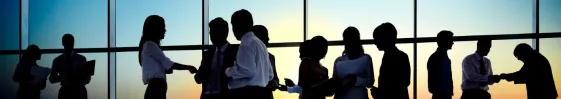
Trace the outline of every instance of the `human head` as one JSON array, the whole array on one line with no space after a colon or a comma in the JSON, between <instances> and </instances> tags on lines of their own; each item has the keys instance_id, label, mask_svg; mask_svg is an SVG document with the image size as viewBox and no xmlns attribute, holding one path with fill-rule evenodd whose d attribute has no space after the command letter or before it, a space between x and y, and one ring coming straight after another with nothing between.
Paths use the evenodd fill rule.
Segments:
<instances>
[{"instance_id":1,"label":"human head","mask_svg":"<svg viewBox=\"0 0 561 99\"><path fill-rule=\"evenodd\" d=\"M27 60L40 60L41 58L42 53L40 52L40 48L36 45L29 45L26 49L22 54L22 59Z\"/></svg>"},{"instance_id":2,"label":"human head","mask_svg":"<svg viewBox=\"0 0 561 99\"><path fill-rule=\"evenodd\" d=\"M347 28L346 28L343 33L343 40L345 47L345 54L348 55L353 56L358 55L364 53L364 51L362 47L362 45L360 41L360 34L357 28L351 26Z\"/></svg>"},{"instance_id":3,"label":"human head","mask_svg":"<svg viewBox=\"0 0 561 99\"><path fill-rule=\"evenodd\" d=\"M268 31L266 27L262 25L255 25L254 27L253 25L253 29L252 27L254 33L264 44L268 46L269 42Z\"/></svg>"},{"instance_id":4,"label":"human head","mask_svg":"<svg viewBox=\"0 0 561 99\"><path fill-rule=\"evenodd\" d=\"M480 38L477 43L477 51L480 55L485 56L487 56L490 51L492 43L491 39L486 37L482 37L484 38Z\"/></svg>"},{"instance_id":5,"label":"human head","mask_svg":"<svg viewBox=\"0 0 561 99\"><path fill-rule=\"evenodd\" d=\"M309 57L315 60L319 60L318 61L324 58L327 53L328 49L328 46L327 41L324 37L320 36L316 36L314 37L310 40L311 42L311 47L313 47L309 49L311 49L311 57Z\"/></svg>"},{"instance_id":6,"label":"human head","mask_svg":"<svg viewBox=\"0 0 561 99\"><path fill-rule=\"evenodd\" d=\"M62 38L62 44L64 48L64 52L72 52L74 49L74 37L70 34L64 34Z\"/></svg>"},{"instance_id":7,"label":"human head","mask_svg":"<svg viewBox=\"0 0 561 99\"><path fill-rule=\"evenodd\" d=\"M252 16L250 12L244 9L242 9L235 12L234 13L231 18L232 29L237 40L241 40L242 36L246 33L250 31L253 26L253 21Z\"/></svg>"},{"instance_id":8,"label":"human head","mask_svg":"<svg viewBox=\"0 0 561 99\"><path fill-rule=\"evenodd\" d=\"M531 56L535 53L536 53L532 48L531 46L525 43L520 43L522 44L518 44L515 48L513 53L516 58L524 62L531 60L532 58Z\"/></svg>"},{"instance_id":9,"label":"human head","mask_svg":"<svg viewBox=\"0 0 561 99\"><path fill-rule=\"evenodd\" d=\"M444 30L440 31L437 35L437 43L439 48L449 50L447 49L452 49L453 43L454 45L453 40L453 33L451 31Z\"/></svg>"},{"instance_id":10,"label":"human head","mask_svg":"<svg viewBox=\"0 0 561 99\"><path fill-rule=\"evenodd\" d=\"M209 25L210 29L209 30L210 38L212 43L217 46L221 46L223 44L227 42L228 33L229 31L228 24L225 20L220 17L218 17L210 21Z\"/></svg>"},{"instance_id":11,"label":"human head","mask_svg":"<svg viewBox=\"0 0 561 99\"><path fill-rule=\"evenodd\" d=\"M310 52L311 48L310 50L311 46L310 45L310 40L308 40L304 41L305 42L300 43L299 47L299 51L300 55L299 54L300 59L302 59L306 57L310 58L311 55L310 54L311 50Z\"/></svg>"},{"instance_id":12,"label":"human head","mask_svg":"<svg viewBox=\"0 0 561 99\"><path fill-rule=\"evenodd\" d=\"M397 31L393 24L386 22L387 23L383 23L377 27L375 29L373 33L374 43L380 51L383 51L390 47L395 46L396 41L397 37Z\"/></svg>"},{"instance_id":13,"label":"human head","mask_svg":"<svg viewBox=\"0 0 561 99\"><path fill-rule=\"evenodd\" d=\"M149 15L145 20L142 33L142 39L151 41L155 42L159 44L162 39L164 38L166 30L165 21L163 18L163 17L156 15Z\"/></svg>"}]
</instances>

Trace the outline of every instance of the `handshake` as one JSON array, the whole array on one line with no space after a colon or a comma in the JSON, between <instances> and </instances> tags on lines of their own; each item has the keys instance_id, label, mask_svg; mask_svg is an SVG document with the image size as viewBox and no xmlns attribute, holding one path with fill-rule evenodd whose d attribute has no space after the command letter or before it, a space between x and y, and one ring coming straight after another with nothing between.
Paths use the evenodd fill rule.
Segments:
<instances>
[{"instance_id":1,"label":"handshake","mask_svg":"<svg viewBox=\"0 0 561 99\"><path fill-rule=\"evenodd\" d=\"M514 78L513 74L508 74L502 73L504 74L496 75L490 75L488 78L489 81L495 83L501 82L499 81L503 79L508 81L510 82L513 81L515 77Z\"/></svg>"}]
</instances>

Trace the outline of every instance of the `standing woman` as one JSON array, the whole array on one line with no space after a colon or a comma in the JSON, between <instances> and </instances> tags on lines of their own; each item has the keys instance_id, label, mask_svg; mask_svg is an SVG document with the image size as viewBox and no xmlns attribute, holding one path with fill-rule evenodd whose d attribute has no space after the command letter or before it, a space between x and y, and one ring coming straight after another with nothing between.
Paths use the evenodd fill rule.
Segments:
<instances>
[{"instance_id":1,"label":"standing woman","mask_svg":"<svg viewBox=\"0 0 561 99\"><path fill-rule=\"evenodd\" d=\"M157 15L151 15L146 18L143 29L143 32L139 46L140 49L138 59L139 57L139 62L142 68L143 78L143 83L148 85L145 94L144 99L166 99L167 87L166 74L171 74L175 68L175 70L189 70L193 74L198 70L193 66L180 64L172 61L167 57L165 56L163 52L160 48L160 42L164 37L166 32L164 19Z\"/></svg>"},{"instance_id":2,"label":"standing woman","mask_svg":"<svg viewBox=\"0 0 561 99\"><path fill-rule=\"evenodd\" d=\"M18 64L14 73L13 78L14 82L18 82L19 84L19 88L17 92L17 98L20 99L40 99L40 90L44 89L46 86L46 77L44 78L38 78L41 79L38 83L34 82L33 83L33 79L38 79L31 75L31 68L34 67L39 67L36 62L36 61L41 59L41 53L38 51L40 50L38 46L34 45L31 45L27 47L27 48L22 54L22 56Z\"/></svg>"},{"instance_id":3,"label":"standing woman","mask_svg":"<svg viewBox=\"0 0 561 99\"><path fill-rule=\"evenodd\" d=\"M357 28L351 26L346 29L343 34L343 39L345 46L345 50L342 56L338 57L335 61L334 68L333 78L344 79L356 79L355 83L344 86L339 90L335 94L334 99L368 99L368 92L367 88L373 87L374 80L373 67L371 56L367 54L365 54L361 43L360 42L360 36L359 32Z\"/></svg>"}]
</instances>

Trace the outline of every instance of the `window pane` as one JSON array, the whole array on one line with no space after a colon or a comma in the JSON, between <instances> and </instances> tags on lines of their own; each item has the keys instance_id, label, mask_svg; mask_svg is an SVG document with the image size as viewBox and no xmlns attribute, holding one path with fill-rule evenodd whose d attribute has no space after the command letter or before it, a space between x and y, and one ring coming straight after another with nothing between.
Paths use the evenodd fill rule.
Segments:
<instances>
[{"instance_id":1,"label":"window pane","mask_svg":"<svg viewBox=\"0 0 561 99\"><path fill-rule=\"evenodd\" d=\"M117 99L142 99L146 90L147 86L143 84L142 79L142 70L139 65L138 56L138 52L118 52L117 55L117 82L116 80ZM167 93L167 99L196 99L200 98L201 89L202 87L194 81L194 74L191 74L187 71L176 71L171 74L166 75L167 82L168 86ZM200 66L200 63L202 55L200 50L192 50L190 51L168 51L164 52L172 61L188 65L192 65L197 67Z\"/></svg>"},{"instance_id":2,"label":"window pane","mask_svg":"<svg viewBox=\"0 0 561 99\"><path fill-rule=\"evenodd\" d=\"M78 53L86 57L87 60L96 60L95 67L95 75L91 77L91 79L90 83L86 85L87 93L89 99L107 99L108 95L108 77L107 79L108 70L107 53ZM45 89L41 91L41 98L46 99L54 99L58 98L58 94L61 87L60 83L51 83L47 81L47 85ZM43 54L41 60L37 61L38 65L46 67L52 68L52 66L53 60L61 54Z\"/></svg>"},{"instance_id":3,"label":"window pane","mask_svg":"<svg viewBox=\"0 0 561 99\"><path fill-rule=\"evenodd\" d=\"M525 33L532 33L533 24L534 2L533 0L521 0L517 1L507 0L468 0L464 1L452 0L422 0L418 2L418 37L435 37L438 32L442 30L449 30L455 33L455 36L478 35L506 34Z\"/></svg>"},{"instance_id":4,"label":"window pane","mask_svg":"<svg viewBox=\"0 0 561 99\"><path fill-rule=\"evenodd\" d=\"M545 56L548 60L550 64L554 79L556 87L558 94L561 94L561 60L561 52L558 51L561 50L561 38L548 38L546 39L540 39L540 53Z\"/></svg>"},{"instance_id":5,"label":"window pane","mask_svg":"<svg viewBox=\"0 0 561 99\"><path fill-rule=\"evenodd\" d=\"M280 48L276 47L278 48L268 48L268 51L275 56L275 64L279 80L279 84L280 83L284 85L284 78L288 78L292 80L296 83L298 82L298 73L301 60L300 61L299 54L299 47L284 47ZM278 99L298 99L299 94L290 94L287 92L277 90L273 92L275 98Z\"/></svg>"},{"instance_id":6,"label":"window pane","mask_svg":"<svg viewBox=\"0 0 561 99\"><path fill-rule=\"evenodd\" d=\"M19 49L19 39L20 41L19 32L20 34L19 29L20 25L19 22L20 12L19 14L20 8L20 1L18 0L4 0L0 1L0 14L3 16L0 16L0 22L2 22L2 24L0 24L0 44L3 46L0 46L0 50L15 50Z\"/></svg>"},{"instance_id":7,"label":"window pane","mask_svg":"<svg viewBox=\"0 0 561 99\"><path fill-rule=\"evenodd\" d=\"M513 56L514 49L518 44L523 43L531 44L533 40L529 39L522 39L518 40L496 40L492 41L492 47L490 52L487 57L491 60L493 73L496 75L500 75L502 73L510 73L518 71L522 66L522 62ZM453 99L459 99L462 95L461 85L462 81L462 61L467 55L475 53L477 46L476 47L477 41L464 41L462 42L455 42L452 49L448 51L448 56L451 60L452 76L454 92ZM437 45L436 43L419 43L418 54L418 82L417 80L418 86L418 98L423 99L429 99L433 96L428 90L428 83L427 62L430 56L436 51ZM516 85L510 82L503 80L496 84L489 86L489 92L494 99L511 99L526 98L526 89L524 84Z\"/></svg>"},{"instance_id":8,"label":"window pane","mask_svg":"<svg viewBox=\"0 0 561 99\"><path fill-rule=\"evenodd\" d=\"M17 65L19 61L19 54L11 54L9 55L0 55L0 64L2 68L0 74L0 78L3 80L0 80L0 86L2 87L2 91L0 91L0 98L5 99L16 99L16 95L18 88L18 83L14 82L12 79L14 73L16 69Z\"/></svg>"},{"instance_id":9,"label":"window pane","mask_svg":"<svg viewBox=\"0 0 561 99\"><path fill-rule=\"evenodd\" d=\"M413 37L413 0L387 0L383 1L377 0L347 0L343 1L339 0L310 0L308 3L308 15L309 15L308 19L309 25L308 38L312 38L314 36L321 35L330 40L342 40L342 34L345 28L352 26L356 27L361 33L361 39L372 39L373 30L382 23L389 22L393 24L397 28L398 34L398 38L409 38Z\"/></svg>"},{"instance_id":10,"label":"window pane","mask_svg":"<svg viewBox=\"0 0 561 99\"><path fill-rule=\"evenodd\" d=\"M303 41L303 29L304 25L303 20L303 0L242 0L244 1L236 0L209 0L209 21L217 17L221 17L227 21L230 29L228 38L227 38L230 43L240 43L236 39L233 33L231 23L231 17L234 12L241 9L245 9L251 12L253 19L255 25L264 25L268 29L270 41L271 43L276 42L299 42Z\"/></svg>"},{"instance_id":11,"label":"window pane","mask_svg":"<svg viewBox=\"0 0 561 99\"><path fill-rule=\"evenodd\" d=\"M197 45L202 44L202 0L180 0L164 1L142 0L116 0L116 41L117 47L124 47L137 46L140 40L145 19L150 15L159 15L165 19L166 27L167 30L165 39L162 40L162 45Z\"/></svg>"},{"instance_id":12,"label":"window pane","mask_svg":"<svg viewBox=\"0 0 561 99\"><path fill-rule=\"evenodd\" d=\"M561 32L561 23L561 18L560 20L561 14L561 1L557 0L540 0L539 3L539 11L540 9L539 16L539 24L540 32Z\"/></svg>"},{"instance_id":13,"label":"window pane","mask_svg":"<svg viewBox=\"0 0 561 99\"><path fill-rule=\"evenodd\" d=\"M106 0L86 1L67 0L59 1L31 0L29 0L29 38L30 44L35 44L44 49L56 49L63 48L62 43L62 36L67 33L69 33L73 35L75 39L75 48L107 47L107 13L108 3Z\"/></svg>"}]
</instances>

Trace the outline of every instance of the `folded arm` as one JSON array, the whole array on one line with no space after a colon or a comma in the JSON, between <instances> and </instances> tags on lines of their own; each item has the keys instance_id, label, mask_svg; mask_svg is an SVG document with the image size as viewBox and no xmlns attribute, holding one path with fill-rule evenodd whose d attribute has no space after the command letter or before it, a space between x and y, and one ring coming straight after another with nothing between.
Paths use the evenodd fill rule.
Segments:
<instances>
[{"instance_id":1,"label":"folded arm","mask_svg":"<svg viewBox=\"0 0 561 99\"><path fill-rule=\"evenodd\" d=\"M254 73L253 72L255 69L256 68L255 57L254 49L247 45L240 45L237 56L234 66L230 67L225 70L225 74L233 79L250 78L252 78Z\"/></svg>"}]
</instances>

